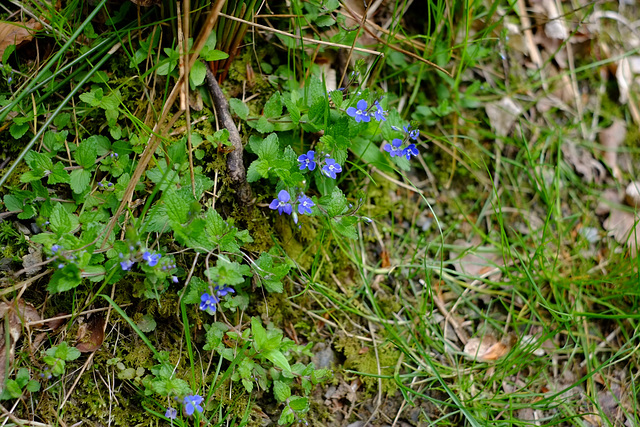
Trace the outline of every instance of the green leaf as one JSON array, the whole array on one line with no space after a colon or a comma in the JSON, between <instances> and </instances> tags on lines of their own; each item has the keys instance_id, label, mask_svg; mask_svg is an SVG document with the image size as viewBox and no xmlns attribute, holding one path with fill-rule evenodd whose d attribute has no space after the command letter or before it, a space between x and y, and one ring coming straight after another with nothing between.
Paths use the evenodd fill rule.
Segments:
<instances>
[{"instance_id":1,"label":"green leaf","mask_svg":"<svg viewBox=\"0 0 640 427\"><path fill-rule=\"evenodd\" d=\"M297 396L293 396L289 401L289 405L294 411L299 412L305 412L308 410L309 406L308 402L308 398L304 397Z\"/></svg>"},{"instance_id":2,"label":"green leaf","mask_svg":"<svg viewBox=\"0 0 640 427\"><path fill-rule=\"evenodd\" d=\"M262 325L261 320L257 317L251 317L251 328L252 334L254 341L254 348L258 353L262 350L267 343L267 333Z\"/></svg>"},{"instance_id":3,"label":"green leaf","mask_svg":"<svg viewBox=\"0 0 640 427\"><path fill-rule=\"evenodd\" d=\"M268 162L264 160L257 159L252 162L249 167L247 171L247 181L251 183L256 181L262 178L267 178L270 167Z\"/></svg>"},{"instance_id":4,"label":"green leaf","mask_svg":"<svg viewBox=\"0 0 640 427\"><path fill-rule=\"evenodd\" d=\"M333 25L336 21L331 16L327 15L324 15L319 17L315 20L315 24L320 27L325 27Z\"/></svg>"},{"instance_id":5,"label":"green leaf","mask_svg":"<svg viewBox=\"0 0 640 427\"><path fill-rule=\"evenodd\" d=\"M289 115L294 124L298 124L301 117L300 110L295 101L292 99L293 95L292 94L288 96L283 96L282 99L289 113Z\"/></svg>"},{"instance_id":6,"label":"green leaf","mask_svg":"<svg viewBox=\"0 0 640 427\"><path fill-rule=\"evenodd\" d=\"M271 350L264 353L263 357L270 361L277 367L281 369L286 372L290 373L291 369L289 364L286 358L282 352L278 350Z\"/></svg>"},{"instance_id":7,"label":"green leaf","mask_svg":"<svg viewBox=\"0 0 640 427\"><path fill-rule=\"evenodd\" d=\"M5 209L8 211L12 212L19 211L23 210L23 202L19 199L16 196L8 194L4 196L3 201L5 205Z\"/></svg>"},{"instance_id":8,"label":"green leaf","mask_svg":"<svg viewBox=\"0 0 640 427\"><path fill-rule=\"evenodd\" d=\"M10 394L11 398L16 399L22 396L22 392L21 388L15 380L9 379L6 381L5 388L6 386L6 391Z\"/></svg>"},{"instance_id":9,"label":"green leaf","mask_svg":"<svg viewBox=\"0 0 640 427\"><path fill-rule=\"evenodd\" d=\"M291 390L289 385L276 379L273 383L273 390L275 398L280 402L285 402L291 395Z\"/></svg>"},{"instance_id":10,"label":"green leaf","mask_svg":"<svg viewBox=\"0 0 640 427\"><path fill-rule=\"evenodd\" d=\"M38 381L34 380L31 380L27 383L26 388L29 392L30 392L34 393L39 391L41 387L41 385Z\"/></svg>"},{"instance_id":11,"label":"green leaf","mask_svg":"<svg viewBox=\"0 0 640 427\"><path fill-rule=\"evenodd\" d=\"M328 369L316 369L318 370L314 370L311 374L311 380L313 384L317 384L323 382L328 379L332 376L332 372Z\"/></svg>"},{"instance_id":12,"label":"green leaf","mask_svg":"<svg viewBox=\"0 0 640 427\"><path fill-rule=\"evenodd\" d=\"M53 168L53 164L51 159L45 154L36 152L32 150L25 155L25 162L29 165L32 170L37 172L44 171L49 171Z\"/></svg>"},{"instance_id":13,"label":"green leaf","mask_svg":"<svg viewBox=\"0 0 640 427\"><path fill-rule=\"evenodd\" d=\"M325 115L327 108L327 104L325 98L321 97L316 100L310 107L308 112L309 120L312 124L315 124L320 126L324 126Z\"/></svg>"},{"instance_id":14,"label":"green leaf","mask_svg":"<svg viewBox=\"0 0 640 427\"><path fill-rule=\"evenodd\" d=\"M183 224L187 222L189 209L191 204L194 200L192 195L183 191L177 191L172 189L165 192L162 198L165 204L167 215L174 224L174 227L180 224ZM186 189L190 192L192 189Z\"/></svg>"},{"instance_id":15,"label":"green leaf","mask_svg":"<svg viewBox=\"0 0 640 427\"><path fill-rule=\"evenodd\" d=\"M226 59L230 56L227 53L219 50L215 50L208 52L206 56L203 56L206 61L217 61L219 60Z\"/></svg>"},{"instance_id":16,"label":"green leaf","mask_svg":"<svg viewBox=\"0 0 640 427\"><path fill-rule=\"evenodd\" d=\"M254 385L253 381L246 379L242 379L241 381L247 392L250 393L252 392Z\"/></svg>"},{"instance_id":17,"label":"green leaf","mask_svg":"<svg viewBox=\"0 0 640 427\"><path fill-rule=\"evenodd\" d=\"M79 285L82 281L78 267L74 264L68 264L61 269L56 270L49 282L47 289L50 293L57 293L73 289Z\"/></svg>"},{"instance_id":18,"label":"green leaf","mask_svg":"<svg viewBox=\"0 0 640 427\"><path fill-rule=\"evenodd\" d=\"M96 89L79 95L79 98L93 107L96 107L100 105L104 96L104 92L102 88L96 88Z\"/></svg>"},{"instance_id":19,"label":"green leaf","mask_svg":"<svg viewBox=\"0 0 640 427\"><path fill-rule=\"evenodd\" d=\"M249 113L249 109L245 102L235 98L229 100L230 107L233 113L243 120L247 119Z\"/></svg>"},{"instance_id":20,"label":"green leaf","mask_svg":"<svg viewBox=\"0 0 640 427\"><path fill-rule=\"evenodd\" d=\"M202 85L206 76L206 65L200 61L196 61L193 66L190 72L189 76L191 85L195 87ZM204 58L208 61L211 59Z\"/></svg>"},{"instance_id":21,"label":"green leaf","mask_svg":"<svg viewBox=\"0 0 640 427\"><path fill-rule=\"evenodd\" d=\"M346 198L342 192L338 187L335 187L332 192L331 195L322 197L319 202L324 206L327 211L328 217L334 217L345 213L348 208L348 202Z\"/></svg>"},{"instance_id":22,"label":"green leaf","mask_svg":"<svg viewBox=\"0 0 640 427\"><path fill-rule=\"evenodd\" d=\"M277 159L279 151L279 146L278 137L276 133L270 134L259 143L257 144L252 144L253 151L262 159L271 162L275 161Z\"/></svg>"},{"instance_id":23,"label":"green leaf","mask_svg":"<svg viewBox=\"0 0 640 427\"><path fill-rule=\"evenodd\" d=\"M21 124L13 123L10 127L10 132L11 136L15 139L18 139L25 135L26 133L29 129L29 124L27 123Z\"/></svg>"},{"instance_id":24,"label":"green leaf","mask_svg":"<svg viewBox=\"0 0 640 427\"><path fill-rule=\"evenodd\" d=\"M330 98L334 103L338 109L340 109L342 105L343 99L343 95L342 91L338 90L335 90L330 92Z\"/></svg>"},{"instance_id":25,"label":"green leaf","mask_svg":"<svg viewBox=\"0 0 640 427\"><path fill-rule=\"evenodd\" d=\"M262 284L268 292L283 293L283 288L282 279L287 275L290 269L289 265L283 262L277 262L275 258L270 254L264 251L256 261L256 265L258 266Z\"/></svg>"},{"instance_id":26,"label":"green leaf","mask_svg":"<svg viewBox=\"0 0 640 427\"><path fill-rule=\"evenodd\" d=\"M343 217L334 222L335 229L342 235L350 239L357 240L358 236L356 225L358 219L352 216L346 216L348 217Z\"/></svg>"},{"instance_id":27,"label":"green leaf","mask_svg":"<svg viewBox=\"0 0 640 427\"><path fill-rule=\"evenodd\" d=\"M48 177L47 184L70 183L70 176L68 172L64 169L64 165L60 162L56 162L53 167Z\"/></svg>"},{"instance_id":28,"label":"green leaf","mask_svg":"<svg viewBox=\"0 0 640 427\"><path fill-rule=\"evenodd\" d=\"M283 410L280 417L278 421L278 425L288 425L292 424L295 420L295 414L293 410L288 406L286 406Z\"/></svg>"},{"instance_id":29,"label":"green leaf","mask_svg":"<svg viewBox=\"0 0 640 427\"><path fill-rule=\"evenodd\" d=\"M78 219L73 215L67 212L60 203L56 203L54 207L52 213L50 217L50 222L51 228L56 234L61 235L72 232L78 225Z\"/></svg>"},{"instance_id":30,"label":"green leaf","mask_svg":"<svg viewBox=\"0 0 640 427\"><path fill-rule=\"evenodd\" d=\"M248 277L252 275L250 267L247 265L242 265L235 261L231 262L226 257L221 255L218 259L216 266L208 269L205 273L211 281L221 285L235 286L244 282L245 281L244 276Z\"/></svg>"},{"instance_id":31,"label":"green leaf","mask_svg":"<svg viewBox=\"0 0 640 427\"><path fill-rule=\"evenodd\" d=\"M82 169L76 169L71 172L70 177L69 183L71 188L74 193L79 194L83 193L89 186L91 179L91 174L88 170Z\"/></svg>"},{"instance_id":32,"label":"green leaf","mask_svg":"<svg viewBox=\"0 0 640 427\"><path fill-rule=\"evenodd\" d=\"M84 168L89 169L95 165L97 158L97 148L94 140L83 140L78 146L74 153L74 157L77 163Z\"/></svg>"},{"instance_id":33,"label":"green leaf","mask_svg":"<svg viewBox=\"0 0 640 427\"><path fill-rule=\"evenodd\" d=\"M136 323L138 327L142 332L147 333L151 332L156 329L157 324L152 315L146 314Z\"/></svg>"},{"instance_id":34,"label":"green leaf","mask_svg":"<svg viewBox=\"0 0 640 427\"><path fill-rule=\"evenodd\" d=\"M280 92L276 91L269 99L266 103L264 107L264 116L268 118L277 118L281 116L283 107L282 106L282 102Z\"/></svg>"},{"instance_id":35,"label":"green leaf","mask_svg":"<svg viewBox=\"0 0 640 427\"><path fill-rule=\"evenodd\" d=\"M253 127L254 126L256 130L262 133L266 133L273 132L275 128L273 124L264 116L260 116L260 117L257 122L251 122Z\"/></svg>"}]
</instances>

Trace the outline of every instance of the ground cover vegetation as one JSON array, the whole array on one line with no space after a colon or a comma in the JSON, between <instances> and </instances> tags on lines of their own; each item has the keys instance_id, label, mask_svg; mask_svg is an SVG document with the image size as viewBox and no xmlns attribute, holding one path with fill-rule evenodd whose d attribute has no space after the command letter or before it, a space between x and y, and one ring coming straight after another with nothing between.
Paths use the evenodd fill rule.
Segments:
<instances>
[{"instance_id":1,"label":"ground cover vegetation","mask_svg":"<svg viewBox=\"0 0 640 427\"><path fill-rule=\"evenodd\" d=\"M638 424L638 211L640 192L638 57L640 9L632 2L454 0L450 2L333 0L97 1L2 2L0 29L1 220L0 225L0 418L2 425L146 425L487 426L633 426Z\"/></svg>"}]
</instances>

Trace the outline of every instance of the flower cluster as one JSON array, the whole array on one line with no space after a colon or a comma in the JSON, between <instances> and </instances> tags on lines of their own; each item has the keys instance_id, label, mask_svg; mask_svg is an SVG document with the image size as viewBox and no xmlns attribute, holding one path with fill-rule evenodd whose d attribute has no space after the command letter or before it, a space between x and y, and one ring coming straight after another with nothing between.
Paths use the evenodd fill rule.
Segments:
<instances>
[{"instance_id":1,"label":"flower cluster","mask_svg":"<svg viewBox=\"0 0 640 427\"><path fill-rule=\"evenodd\" d=\"M220 286L218 285L214 287L212 294L206 293L201 294L201 303L199 307L201 311L206 311L211 315L215 314L217 307L216 307L221 298L231 293L235 293L235 290L233 288L226 286Z\"/></svg>"},{"instance_id":2,"label":"flower cluster","mask_svg":"<svg viewBox=\"0 0 640 427\"><path fill-rule=\"evenodd\" d=\"M347 115L353 117L357 123L362 122L370 122L372 116L376 121L386 121L386 115L389 113L383 109L378 100L374 101L373 105L369 106L366 100L362 99L356 102L356 107L348 107L346 111Z\"/></svg>"},{"instance_id":3,"label":"flower cluster","mask_svg":"<svg viewBox=\"0 0 640 427\"><path fill-rule=\"evenodd\" d=\"M204 402L204 398L201 396L196 394L194 395L188 395L183 398L183 403L185 411L189 416L193 415L196 411L200 413L204 412L203 411L203 407L200 405ZM169 407L165 413L165 417L171 420L176 419L178 414L177 409Z\"/></svg>"},{"instance_id":4,"label":"flower cluster","mask_svg":"<svg viewBox=\"0 0 640 427\"><path fill-rule=\"evenodd\" d=\"M342 167L333 159L327 154L322 158L320 160L316 160L315 155L315 151L311 150L297 158L300 164L300 170L308 169L310 171L314 171L317 165L317 161L321 163L321 172L328 177L334 179L338 178L336 174L342 172Z\"/></svg>"},{"instance_id":5,"label":"flower cluster","mask_svg":"<svg viewBox=\"0 0 640 427\"><path fill-rule=\"evenodd\" d=\"M105 185L103 182L98 182L97 185L98 187L103 188L109 188L113 186L113 183L109 182L108 181Z\"/></svg>"},{"instance_id":6,"label":"flower cluster","mask_svg":"<svg viewBox=\"0 0 640 427\"><path fill-rule=\"evenodd\" d=\"M120 262L120 266L123 271L129 271L134 266L136 262L144 262L149 267L154 268L163 272L166 273L177 268L177 266L173 260L169 257L163 257L160 253L156 253L148 250L142 250L140 241L135 243L137 244L129 246L129 254L119 253ZM171 276L171 281L174 283L178 283L179 279L175 276Z\"/></svg>"},{"instance_id":7,"label":"flower cluster","mask_svg":"<svg viewBox=\"0 0 640 427\"><path fill-rule=\"evenodd\" d=\"M407 160L410 160L412 156L418 156L419 152L415 144L411 143L404 146L405 143L408 143L409 139L417 141L419 134L419 129L412 129L410 125L408 126L403 126L402 130L395 126L391 126L392 129L404 132L405 136L403 139L396 138L392 140L391 144L388 143L383 147L385 151L389 153L391 157L406 157Z\"/></svg>"},{"instance_id":8,"label":"flower cluster","mask_svg":"<svg viewBox=\"0 0 640 427\"><path fill-rule=\"evenodd\" d=\"M77 260L77 256L69 252L64 252L64 248L61 245L53 244L50 249L53 257L60 261L57 265L57 269L63 269L66 264L75 264Z\"/></svg>"},{"instance_id":9,"label":"flower cluster","mask_svg":"<svg viewBox=\"0 0 640 427\"><path fill-rule=\"evenodd\" d=\"M289 215L293 214L295 223L297 223L297 216L295 212L293 212L293 208L291 200L291 196L287 190L281 190L278 194L277 198L270 203L269 208L273 210L277 210L281 216L283 212ZM315 203L307 196L301 193L298 197L297 202L292 202L297 204L297 213L301 215L305 214L311 214L311 207L315 206Z\"/></svg>"}]
</instances>

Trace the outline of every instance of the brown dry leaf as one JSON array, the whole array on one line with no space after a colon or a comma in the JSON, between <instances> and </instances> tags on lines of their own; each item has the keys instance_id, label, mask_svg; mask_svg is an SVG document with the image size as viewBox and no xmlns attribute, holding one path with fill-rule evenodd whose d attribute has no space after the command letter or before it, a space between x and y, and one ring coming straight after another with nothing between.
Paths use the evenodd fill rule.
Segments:
<instances>
[{"instance_id":1,"label":"brown dry leaf","mask_svg":"<svg viewBox=\"0 0 640 427\"><path fill-rule=\"evenodd\" d=\"M89 321L81 324L78 330L76 348L83 353L96 351L101 345L104 339L104 331L105 319L103 316L93 315Z\"/></svg>"},{"instance_id":2,"label":"brown dry leaf","mask_svg":"<svg viewBox=\"0 0 640 427\"><path fill-rule=\"evenodd\" d=\"M616 75L616 79L618 84L619 92L619 102L624 105L628 102L630 86L633 78L630 63L628 57L623 57L617 65Z\"/></svg>"},{"instance_id":3,"label":"brown dry leaf","mask_svg":"<svg viewBox=\"0 0 640 427\"><path fill-rule=\"evenodd\" d=\"M494 361L506 355L510 351L510 346L502 342L498 342L494 336L488 334L482 337L470 339L465 346L463 351L468 358L483 362Z\"/></svg>"},{"instance_id":4,"label":"brown dry leaf","mask_svg":"<svg viewBox=\"0 0 640 427\"><path fill-rule=\"evenodd\" d=\"M4 390L5 381L7 373L6 366L12 366L15 353L15 345L21 335L23 322L34 322L42 320L36 309L22 300L15 302L0 302L0 393ZM6 348L7 338L5 333L9 333L9 349ZM4 328L8 321L8 332ZM9 359L7 364L7 356Z\"/></svg>"},{"instance_id":5,"label":"brown dry leaf","mask_svg":"<svg viewBox=\"0 0 640 427\"><path fill-rule=\"evenodd\" d=\"M614 208L612 208L610 215L603 223L603 227L608 231L608 235L614 237L617 242L628 246L632 257L636 255L638 247L640 247L640 230L637 226L639 219L634 213Z\"/></svg>"},{"instance_id":6,"label":"brown dry leaf","mask_svg":"<svg viewBox=\"0 0 640 427\"><path fill-rule=\"evenodd\" d=\"M450 259L457 271L470 276L473 280L485 275L499 267L504 265L502 256L498 253L496 249L488 246L482 247L476 247L479 243L478 239L473 239L470 243L460 239L454 241L454 245L470 248L461 257L459 252L450 251ZM488 276L489 280L494 281L498 280L501 276L501 270Z\"/></svg>"},{"instance_id":7,"label":"brown dry leaf","mask_svg":"<svg viewBox=\"0 0 640 427\"><path fill-rule=\"evenodd\" d=\"M640 208L640 182L636 181L632 181L627 187L625 191L625 202L630 206L636 208Z\"/></svg>"},{"instance_id":8,"label":"brown dry leaf","mask_svg":"<svg viewBox=\"0 0 640 427\"><path fill-rule=\"evenodd\" d=\"M599 140L605 149L603 156L604 163L613 171L613 176L617 179L621 179L621 172L617 163L617 149L625 140L627 133L626 123L623 120L615 119L611 126L601 131L599 135Z\"/></svg>"},{"instance_id":9,"label":"brown dry leaf","mask_svg":"<svg viewBox=\"0 0 640 427\"><path fill-rule=\"evenodd\" d=\"M489 103L484 107L489 118L490 123L496 134L501 137L507 136L516 119L522 114L523 110L518 104L509 97L506 97L497 102Z\"/></svg>"},{"instance_id":10,"label":"brown dry leaf","mask_svg":"<svg viewBox=\"0 0 640 427\"><path fill-rule=\"evenodd\" d=\"M33 39L35 32L43 28L42 24L32 19L25 24L18 24L0 21L0 59L7 48L11 45L16 45L16 47L23 43L31 41Z\"/></svg>"},{"instance_id":11,"label":"brown dry leaf","mask_svg":"<svg viewBox=\"0 0 640 427\"><path fill-rule=\"evenodd\" d=\"M578 146L571 141L564 141L561 147L565 162L572 166L578 174L582 176L583 181L590 183L602 183L606 173L604 166L594 158L592 154L583 148Z\"/></svg>"}]
</instances>

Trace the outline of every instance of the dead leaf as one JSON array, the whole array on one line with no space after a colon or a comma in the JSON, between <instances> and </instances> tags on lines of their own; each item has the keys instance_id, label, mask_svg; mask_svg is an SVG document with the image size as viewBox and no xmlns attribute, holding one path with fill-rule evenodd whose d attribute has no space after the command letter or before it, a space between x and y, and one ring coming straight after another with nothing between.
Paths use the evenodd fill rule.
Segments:
<instances>
[{"instance_id":1,"label":"dead leaf","mask_svg":"<svg viewBox=\"0 0 640 427\"><path fill-rule=\"evenodd\" d=\"M4 390L6 380L8 373L6 370L6 366L12 367L15 353L15 345L22 333L22 324L28 322L35 322L41 319L36 309L22 300L11 302L0 302L0 393ZM4 328L7 322L9 327L7 332ZM9 348L5 348L8 340ZM7 341L6 333L10 335Z\"/></svg>"},{"instance_id":2,"label":"dead leaf","mask_svg":"<svg viewBox=\"0 0 640 427\"><path fill-rule=\"evenodd\" d=\"M564 141L561 147L565 162L572 166L578 174L582 176L583 181L590 183L601 183L605 177L606 171L603 165L594 158L592 154L583 148L578 146L571 141Z\"/></svg>"},{"instance_id":3,"label":"dead leaf","mask_svg":"<svg viewBox=\"0 0 640 427\"><path fill-rule=\"evenodd\" d=\"M18 24L0 21L0 57L1 59L5 51L9 46L14 45L19 46L23 43L31 41L33 39L35 32L43 28L42 24L32 19L25 24Z\"/></svg>"},{"instance_id":4,"label":"dead leaf","mask_svg":"<svg viewBox=\"0 0 640 427\"><path fill-rule=\"evenodd\" d=\"M93 315L89 321L81 324L78 330L76 348L83 353L96 351L101 345L104 339L104 333L105 317L98 315Z\"/></svg>"},{"instance_id":5,"label":"dead leaf","mask_svg":"<svg viewBox=\"0 0 640 427\"><path fill-rule=\"evenodd\" d=\"M502 342L498 342L492 335L487 334L482 337L470 339L465 346L463 351L468 358L483 362L494 361L505 356L511 347Z\"/></svg>"},{"instance_id":6,"label":"dead leaf","mask_svg":"<svg viewBox=\"0 0 640 427\"><path fill-rule=\"evenodd\" d=\"M484 276L498 267L504 265L501 254L497 253L497 249L487 246L481 247L477 246L479 243L478 239L472 239L471 243L460 239L454 241L454 245L460 246L464 248L469 248L461 257L459 252L453 251L450 252L450 259L456 270L469 276L473 280ZM500 278L502 273L499 270L487 277L492 281L496 281Z\"/></svg>"},{"instance_id":7,"label":"dead leaf","mask_svg":"<svg viewBox=\"0 0 640 427\"><path fill-rule=\"evenodd\" d=\"M640 208L640 182L636 181L632 181L626 188L625 193L625 202L630 206L636 208Z\"/></svg>"},{"instance_id":8,"label":"dead leaf","mask_svg":"<svg viewBox=\"0 0 640 427\"><path fill-rule=\"evenodd\" d=\"M640 229L637 228L638 219L634 213L612 207L610 215L603 223L603 227L608 231L608 235L613 237L617 242L628 246L632 257L636 255L638 247L640 246Z\"/></svg>"},{"instance_id":9,"label":"dead leaf","mask_svg":"<svg viewBox=\"0 0 640 427\"><path fill-rule=\"evenodd\" d=\"M510 97L506 97L499 101L487 104L485 107L486 112L489 118L490 123L497 136L503 137L508 135L509 132L516 120L523 112L522 108L514 101Z\"/></svg>"},{"instance_id":10,"label":"dead leaf","mask_svg":"<svg viewBox=\"0 0 640 427\"><path fill-rule=\"evenodd\" d=\"M625 140L627 133L626 123L622 120L616 119L609 127L601 131L599 135L599 141L605 149L603 156L604 163L613 171L613 175L616 179L620 179L622 175L617 163L617 152L618 148Z\"/></svg>"},{"instance_id":11,"label":"dead leaf","mask_svg":"<svg viewBox=\"0 0 640 427\"><path fill-rule=\"evenodd\" d=\"M630 86L633 78L631 71L631 67L628 58L624 56L617 65L616 76L617 81L619 90L619 102L624 105L628 102Z\"/></svg>"}]
</instances>

